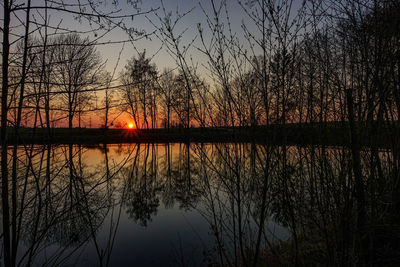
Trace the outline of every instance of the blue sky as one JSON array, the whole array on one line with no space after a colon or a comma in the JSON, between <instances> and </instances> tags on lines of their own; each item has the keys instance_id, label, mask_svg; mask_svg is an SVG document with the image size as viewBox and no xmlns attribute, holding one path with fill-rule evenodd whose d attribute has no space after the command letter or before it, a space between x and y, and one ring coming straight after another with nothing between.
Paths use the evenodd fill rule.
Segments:
<instances>
[{"instance_id":1,"label":"blue sky","mask_svg":"<svg viewBox=\"0 0 400 267\"><path fill-rule=\"evenodd\" d=\"M178 26L176 30L181 31L187 28L188 29L185 33L183 43L189 43L198 33L196 24L201 23L205 28L205 18L202 9L200 8L199 1L191 0L164 0L165 8L175 14L177 9L179 13L183 13L193 9L188 16L184 18ZM142 40L134 43L135 47L140 51L146 50L148 56L154 56L153 60L161 70L167 67L175 67L174 60L166 52L163 48L159 51L161 44L156 36L152 36L148 39ZM235 31L241 31L240 24L245 17L241 9L236 0L228 0L228 5L229 11L232 16L232 23ZM149 21L149 19L158 25L159 22L157 18L153 13L148 15L135 17L132 23L133 26L144 30L149 33L155 30L154 28ZM105 48L100 48L101 53L109 60L110 66L115 65L116 57L122 46L117 44L113 49ZM130 45L125 45L120 64L124 64L128 58L136 55L135 49ZM160 7L160 0L143 0L141 6L141 11L149 10L152 8ZM126 34L116 29L111 35L111 40L126 39ZM204 57L194 46L189 53L199 61L202 62ZM200 3L207 12L211 12L210 0L204 0ZM156 12L161 16L163 12L159 8ZM128 9L129 5L122 5Z\"/></svg>"},{"instance_id":2,"label":"blue sky","mask_svg":"<svg viewBox=\"0 0 400 267\"><path fill-rule=\"evenodd\" d=\"M119 64L117 67L116 76L126 63L129 58L137 55L137 51L142 52L145 48L148 56L154 56L153 61L158 66L159 70L175 67L174 60L171 56L166 53L165 49L161 47L161 43L156 36L150 36L150 39L144 39L133 43L107 45L99 45L98 49L102 55L103 59L107 61L107 70L112 72L117 62L118 55L123 47ZM186 28L188 29L184 36L183 43L187 43L195 37L198 33L197 26L199 23L203 26L206 37L209 35L203 10L199 7L201 3L206 13L212 14L211 0L163 0L165 6L167 10L175 14L176 10L180 13L193 9L191 13L181 21L177 28L180 31ZM83 20L79 23L73 15L64 12L56 11L51 11L49 14L51 25L81 31L88 31L87 36L92 39L101 36L101 31L96 32L90 32L91 28L87 21ZM253 24L239 5L237 0L226 0L229 14L232 25L232 30L236 33L239 38L243 39L243 30L241 29L242 21L251 28ZM155 30L149 20L153 21L156 25L160 23L154 14L149 14L145 16L136 16L132 19L125 19L126 26L134 27L140 30L144 30L149 33ZM104 0L99 10L113 11L120 8L120 14L135 14L137 11L129 4L129 0L119 0L117 8L112 5L112 0ZM126 33L119 29L115 29L97 41L101 42L117 42L129 39ZM160 0L140 0L139 7L142 12L160 7ZM199 64L206 64L204 56L194 47L188 53L193 56ZM39 13L43 14L43 8L41 11L32 11L32 19L39 21L41 20ZM32 6L44 6L44 0L32 0ZM73 4L79 0L64 0L64 3ZM24 12L20 11L18 14L20 19L24 20ZM12 25L18 25L18 19L12 18ZM16 4L25 3L25 0L16 0ZM155 11L162 16L162 10ZM213 1L218 5L222 0ZM200 46L199 42L194 44ZM14 29L15 33L19 30ZM87 2L81 0L81 3Z\"/></svg>"}]
</instances>

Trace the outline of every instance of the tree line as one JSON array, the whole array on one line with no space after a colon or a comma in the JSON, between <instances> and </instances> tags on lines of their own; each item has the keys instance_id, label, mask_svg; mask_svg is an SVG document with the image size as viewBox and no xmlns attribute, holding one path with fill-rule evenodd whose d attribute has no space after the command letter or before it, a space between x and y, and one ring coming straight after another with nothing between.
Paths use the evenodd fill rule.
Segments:
<instances>
[{"instance_id":1,"label":"tree line","mask_svg":"<svg viewBox=\"0 0 400 267\"><path fill-rule=\"evenodd\" d=\"M254 25L242 24L244 38L239 38L231 27L227 1L212 1L212 11L203 9L207 24L197 26L197 40L185 44L185 31L179 32L175 28L191 11L174 16L163 6L155 14L159 21L150 21L155 28L155 34L176 62L176 68L160 70L146 53L139 51L129 59L120 73L111 73L105 70L105 64L96 48L98 44L81 34L71 33L44 38L30 37L27 43L20 41L12 52L10 68L8 108L10 112L9 126L15 125L20 114L30 126L47 127L55 126L82 127L81 117L86 117L85 127L89 127L87 119L94 116L102 118L96 125L107 128L112 126L123 127L117 118L122 114L126 113L138 128L184 127L248 126L295 123L307 123L337 121L356 121L371 125L388 121L397 121L400 106L398 44L399 26L396 14L399 9L399 1L364 1L333 3L322 1L305 1L300 4L294 1L238 1ZM199 70L190 53L193 49L202 54L206 61L204 70ZM22 79L25 87L21 96ZM20 51L24 51L27 55L23 56Z\"/></svg>"}]
</instances>

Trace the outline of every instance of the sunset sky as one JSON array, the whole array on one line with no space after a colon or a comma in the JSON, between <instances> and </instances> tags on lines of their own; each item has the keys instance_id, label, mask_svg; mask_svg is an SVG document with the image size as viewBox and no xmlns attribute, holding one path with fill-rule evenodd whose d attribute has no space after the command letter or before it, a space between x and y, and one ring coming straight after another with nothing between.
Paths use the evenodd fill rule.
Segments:
<instances>
[{"instance_id":1,"label":"sunset sky","mask_svg":"<svg viewBox=\"0 0 400 267\"><path fill-rule=\"evenodd\" d=\"M106 70L112 73L115 67L114 79L117 79L127 60L146 50L147 57L151 57L160 72L167 68L176 68L175 60L166 52L156 35L151 35L147 38L133 42L117 43L120 41L125 41L129 40L128 34L117 27L96 41L100 43L115 42L111 44L98 45L97 49L101 54L103 60L106 61ZM207 38L209 30L207 27L206 19L203 9L212 17L212 10L211 1L207 0L200 1L184 0L163 0L167 12L171 12L175 18L177 12L180 14L193 10L177 25L177 33L187 29L183 37L182 45L186 45L198 35L197 24L201 24ZM147 0L145 1L139 1L139 12L151 11L152 9L157 11L144 15L134 16L133 21L131 18L123 20L128 27L134 27L138 30L143 30L147 33L153 33L155 29L151 22L157 25L161 24L156 14L164 18L160 0ZM99 31L91 31L97 28L89 23L84 19L78 20L74 15L67 13L53 10L49 12L49 24L54 26L58 25L62 28L74 31L87 32L82 35L88 37L92 40L102 35L105 32ZM238 37L244 36L241 27L242 22L247 20L247 16L237 2L229 0L227 4L233 31L238 33ZM207 63L204 55L196 48L201 46L198 37L188 53L198 65L198 72L202 74L203 78L208 79L204 66ZM137 12L127 0L120 0L118 3L119 15L135 14ZM82 120L83 125L95 127L100 126L97 118L84 116ZM126 127L131 121L127 114L122 114L114 121L121 123ZM113 11L118 10L110 4L111 0L106 3L98 10ZM32 6L44 6L44 0L33 0ZM38 12L33 11L33 17L40 21ZM14 26L18 25L18 20L12 18L11 22ZM25 13L20 11L19 17L23 17ZM57 126L62 126L63 122L59 121ZM118 63L118 57L121 52L120 60ZM218 6L221 1L215 1ZM69 6L68 9L75 9Z\"/></svg>"},{"instance_id":2,"label":"sunset sky","mask_svg":"<svg viewBox=\"0 0 400 267\"><path fill-rule=\"evenodd\" d=\"M47 23L51 26L50 32L57 28L57 33L68 32L77 32L91 40L97 40L97 49L100 53L105 65L106 70L114 74L115 86L119 83L118 78L121 71L129 59L146 50L146 56L152 58L152 63L156 64L158 71L162 72L165 68L176 68L175 58L168 54L157 37L157 33L151 34L156 31L155 26L161 25L158 17L165 18L160 0L153 0L139 1L137 11L130 2L138 2L134 0L120 0L117 7L111 4L112 1L106 1L95 8L104 13L117 12L112 15L131 15L139 12L148 14L121 19L127 28L132 27L139 31L145 31L150 37L131 42L127 33L117 27L105 34L105 30L97 30L96 22L91 24L84 18L77 18L75 14L54 10L49 10ZM189 14L179 21L174 31L176 35L184 31L181 46L186 46L194 39L196 39L186 55L190 63L195 64L197 73L213 87L213 82L206 69L207 63L206 56L199 51L202 47L198 33L198 25L201 25L207 45L211 34L207 24L207 18L205 13L213 20L212 0L191 1L185 0L163 0L164 5L167 13L171 12L173 18L191 10ZM243 24L256 36L260 34L246 13L236 0L227 0L227 14L223 10L220 17L224 26L224 31L228 30L226 17L228 13L233 34L241 43L245 50L250 45L244 37ZM43 23L43 9L36 9L44 6L44 0L33 0L31 17L36 22ZM25 10L14 13L17 17L10 19L15 33L23 34L23 28L19 23L24 20ZM100 126L97 116L84 116L83 125L95 127ZM127 126L131 122L126 114L118 115L117 121ZM80 11L71 5L77 2L72 1L65 4L71 4L66 9ZM294 1L293 10L303 2L301 1ZM215 0L216 9L220 6L223 1ZM101 92L96 94L100 100L103 96ZM21 4L26 2L18 0L14 4ZM243 0L242 3L247 3L247 0ZM56 124L62 124L61 120Z\"/></svg>"}]
</instances>

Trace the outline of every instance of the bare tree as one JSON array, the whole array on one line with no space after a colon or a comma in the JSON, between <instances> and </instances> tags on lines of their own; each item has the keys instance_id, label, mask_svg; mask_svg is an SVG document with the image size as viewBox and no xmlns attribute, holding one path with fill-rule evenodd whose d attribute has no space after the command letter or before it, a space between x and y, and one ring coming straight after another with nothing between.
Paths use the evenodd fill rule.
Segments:
<instances>
[{"instance_id":1,"label":"bare tree","mask_svg":"<svg viewBox=\"0 0 400 267\"><path fill-rule=\"evenodd\" d=\"M172 115L173 107L173 100L175 97L174 93L175 83L175 76L172 70L167 69L163 71L163 72L158 80L158 85L160 89L161 92L160 97L160 103L162 107L161 111L163 111L164 127L165 128L169 129L171 126Z\"/></svg>"},{"instance_id":2,"label":"bare tree","mask_svg":"<svg viewBox=\"0 0 400 267\"><path fill-rule=\"evenodd\" d=\"M121 80L123 85L121 88L121 94L125 109L132 117L137 127L140 127L142 122L148 130L149 128L149 115L151 118L153 112L151 112L154 107L155 90L157 77L157 70L155 65L150 63L150 59L146 57L145 51L137 56L138 58L133 57L127 64L121 74ZM153 115L152 124L154 127L155 119Z\"/></svg>"},{"instance_id":3,"label":"bare tree","mask_svg":"<svg viewBox=\"0 0 400 267\"><path fill-rule=\"evenodd\" d=\"M103 73L103 68L104 64L101 61L100 56L91 42L87 39L82 39L78 34L71 34L58 37L55 42L56 48L55 55L55 59L57 63L54 67L54 78L62 91L61 100L67 107L68 117L68 127L72 129L74 117L77 112L82 112L82 106L87 105L90 100L91 90L100 85L99 81Z\"/></svg>"}]
</instances>

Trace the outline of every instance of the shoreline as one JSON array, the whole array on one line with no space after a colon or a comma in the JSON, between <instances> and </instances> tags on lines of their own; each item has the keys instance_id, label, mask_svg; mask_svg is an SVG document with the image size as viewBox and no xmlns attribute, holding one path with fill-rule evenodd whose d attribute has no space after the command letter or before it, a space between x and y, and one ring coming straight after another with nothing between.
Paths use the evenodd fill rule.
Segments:
<instances>
[{"instance_id":1,"label":"shoreline","mask_svg":"<svg viewBox=\"0 0 400 267\"><path fill-rule=\"evenodd\" d=\"M18 137L14 136L14 128L8 127L8 144L13 145L18 144L110 144L133 143L187 143L191 142L204 143L240 143L244 142L277 145L313 145L346 146L350 146L350 134L348 126L341 123L326 123L324 124L294 124L248 127L224 127L202 128L174 128L166 129L162 128L156 129L113 129L91 128L51 128L50 131L46 128L20 128ZM394 126L379 129L380 135L371 135L366 127L359 127L361 146L374 146L384 148L391 148L396 142L395 136L398 129Z\"/></svg>"}]
</instances>

